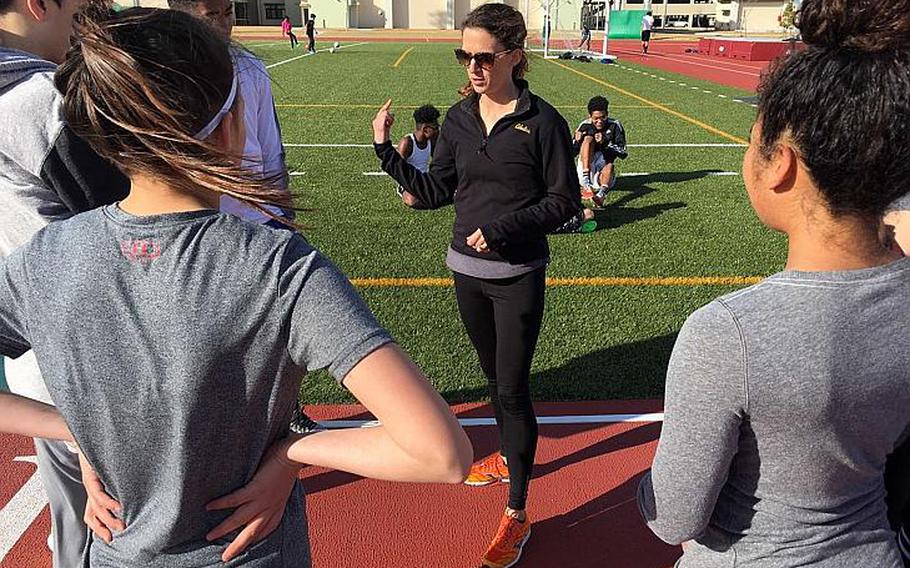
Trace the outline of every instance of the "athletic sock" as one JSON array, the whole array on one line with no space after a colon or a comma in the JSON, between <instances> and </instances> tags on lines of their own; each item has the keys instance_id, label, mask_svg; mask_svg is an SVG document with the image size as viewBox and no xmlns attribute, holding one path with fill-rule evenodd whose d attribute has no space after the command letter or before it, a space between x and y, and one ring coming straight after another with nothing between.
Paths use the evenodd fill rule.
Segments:
<instances>
[{"instance_id":1,"label":"athletic sock","mask_svg":"<svg viewBox=\"0 0 910 568\"><path fill-rule=\"evenodd\" d=\"M592 187L593 185L591 179L590 171L583 171L582 174L583 185L586 187Z\"/></svg>"}]
</instances>

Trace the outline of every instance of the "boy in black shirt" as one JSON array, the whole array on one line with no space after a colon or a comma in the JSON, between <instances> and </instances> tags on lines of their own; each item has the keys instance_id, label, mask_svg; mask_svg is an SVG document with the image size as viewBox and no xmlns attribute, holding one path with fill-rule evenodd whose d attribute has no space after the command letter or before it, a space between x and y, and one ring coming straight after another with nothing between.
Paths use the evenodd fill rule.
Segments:
<instances>
[{"instance_id":1,"label":"boy in black shirt","mask_svg":"<svg viewBox=\"0 0 910 568\"><path fill-rule=\"evenodd\" d=\"M574 150L579 156L577 167L579 181L584 193L590 192L595 205L602 208L607 192L614 186L616 177L614 163L617 158L623 159L627 157L625 132L620 122L608 116L609 101L601 96L594 96L588 103L589 119L580 124L575 134Z\"/></svg>"},{"instance_id":2,"label":"boy in black shirt","mask_svg":"<svg viewBox=\"0 0 910 568\"><path fill-rule=\"evenodd\" d=\"M308 40L308 44L307 51L314 54L316 53L315 44L315 37L318 33L315 28L316 14L311 14L309 19L306 23L306 33Z\"/></svg>"}]
</instances>

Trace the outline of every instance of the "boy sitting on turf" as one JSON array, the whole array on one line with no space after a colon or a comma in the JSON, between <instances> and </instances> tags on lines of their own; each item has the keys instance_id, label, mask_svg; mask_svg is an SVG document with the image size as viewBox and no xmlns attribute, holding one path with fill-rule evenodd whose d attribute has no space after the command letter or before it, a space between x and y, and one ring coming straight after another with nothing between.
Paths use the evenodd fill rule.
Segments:
<instances>
[{"instance_id":1,"label":"boy sitting on turf","mask_svg":"<svg viewBox=\"0 0 910 568\"><path fill-rule=\"evenodd\" d=\"M614 186L616 177L614 163L617 158L624 159L628 156L626 149L626 139L623 127L619 121L608 116L609 101L601 96L594 96L588 103L589 118L580 124L575 133L574 147L579 156L577 168L583 199L589 195L597 207L603 207L607 192Z\"/></svg>"},{"instance_id":2,"label":"boy sitting on turf","mask_svg":"<svg viewBox=\"0 0 910 568\"><path fill-rule=\"evenodd\" d=\"M397 146L398 153L410 164L423 173L428 172L433 153L435 142L438 136L440 127L439 122L440 113L433 105L424 105L414 112L415 127L413 132L401 138ZM407 206L418 209L423 208L418 199L399 185L396 191Z\"/></svg>"}]
</instances>

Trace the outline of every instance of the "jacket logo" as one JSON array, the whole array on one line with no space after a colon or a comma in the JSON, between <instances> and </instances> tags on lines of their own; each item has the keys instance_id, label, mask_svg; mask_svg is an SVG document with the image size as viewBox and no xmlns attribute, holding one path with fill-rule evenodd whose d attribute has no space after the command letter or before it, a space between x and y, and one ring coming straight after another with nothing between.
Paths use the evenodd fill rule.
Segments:
<instances>
[{"instance_id":1,"label":"jacket logo","mask_svg":"<svg viewBox=\"0 0 910 568\"><path fill-rule=\"evenodd\" d=\"M161 256L161 248L158 242L153 240L146 240L124 240L120 241L120 249L123 256L131 262L136 263L145 263L153 261Z\"/></svg>"},{"instance_id":2,"label":"jacket logo","mask_svg":"<svg viewBox=\"0 0 910 568\"><path fill-rule=\"evenodd\" d=\"M529 127L524 124L519 122L513 127L517 130L523 132L527 134L531 134L531 130L530 127Z\"/></svg>"}]
</instances>

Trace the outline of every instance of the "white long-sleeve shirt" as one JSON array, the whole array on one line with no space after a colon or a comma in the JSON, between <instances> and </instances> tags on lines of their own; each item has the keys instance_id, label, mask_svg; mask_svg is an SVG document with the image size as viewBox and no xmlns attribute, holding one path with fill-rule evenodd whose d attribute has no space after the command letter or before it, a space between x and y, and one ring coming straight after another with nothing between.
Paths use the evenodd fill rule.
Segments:
<instances>
[{"instance_id":1,"label":"white long-sleeve shirt","mask_svg":"<svg viewBox=\"0 0 910 568\"><path fill-rule=\"evenodd\" d=\"M263 63L251 53L239 49L233 51L239 82L240 92L244 102L244 117L246 133L243 167L261 172L265 177L283 176L287 188L287 172L285 162L285 154L271 88L271 80ZM272 219L265 214L235 199L228 197L221 197L220 210L256 223L266 223ZM277 215L285 214L280 208L271 206L267 208Z\"/></svg>"}]
</instances>

